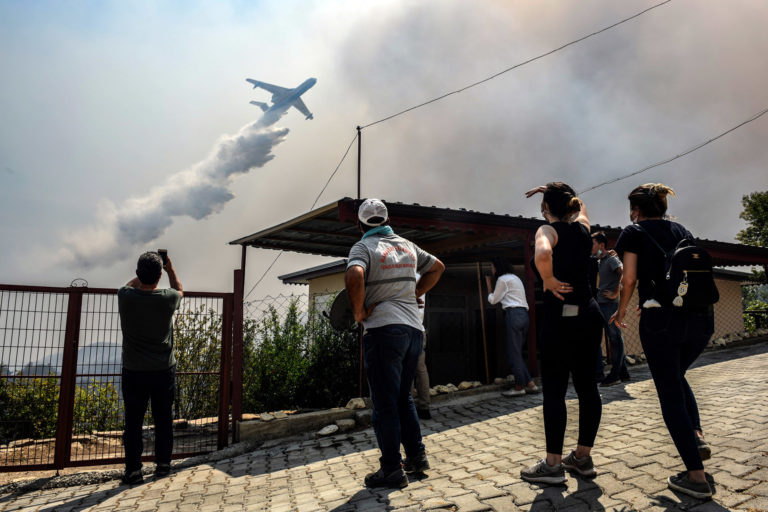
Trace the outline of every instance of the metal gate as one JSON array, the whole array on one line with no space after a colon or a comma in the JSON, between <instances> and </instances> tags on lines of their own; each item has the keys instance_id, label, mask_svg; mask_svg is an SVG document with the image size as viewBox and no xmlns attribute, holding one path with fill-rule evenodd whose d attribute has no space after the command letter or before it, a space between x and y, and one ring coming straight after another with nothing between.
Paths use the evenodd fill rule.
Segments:
<instances>
[{"instance_id":1,"label":"metal gate","mask_svg":"<svg viewBox=\"0 0 768 512\"><path fill-rule=\"evenodd\" d=\"M14 471L124 462L122 441L123 407L121 388L121 370L122 336L115 289L69 288L0 285L0 471ZM233 304L233 293L185 292L181 307L174 317L174 343L177 357L176 394L174 402L174 459L209 452L227 445L230 440L230 387ZM150 411L144 419L145 460L153 460L154 432Z\"/></svg>"}]
</instances>

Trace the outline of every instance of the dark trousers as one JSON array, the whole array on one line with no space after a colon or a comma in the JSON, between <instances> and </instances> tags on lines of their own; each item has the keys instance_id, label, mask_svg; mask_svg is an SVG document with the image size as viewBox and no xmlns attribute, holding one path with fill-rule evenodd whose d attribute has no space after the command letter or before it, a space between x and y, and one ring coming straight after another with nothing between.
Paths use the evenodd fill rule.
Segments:
<instances>
[{"instance_id":1,"label":"dark trousers","mask_svg":"<svg viewBox=\"0 0 768 512\"><path fill-rule=\"evenodd\" d=\"M578 317L558 317L548 311L542 334L541 349L543 408L547 453L562 454L567 418L565 399L570 375L572 377L579 404L579 428L578 445L592 447L601 421L602 403L595 379L596 367L595 354L602 338L603 324L601 314L596 302L593 300L583 307Z\"/></svg>"},{"instance_id":2,"label":"dark trousers","mask_svg":"<svg viewBox=\"0 0 768 512\"><path fill-rule=\"evenodd\" d=\"M151 401L155 432L155 461L159 464L169 464L171 459L173 441L172 420L172 405L175 392L175 367L163 371L137 372L123 368L121 385L125 408L125 429L123 437L126 461L126 471L131 472L142 468L141 458L143 450L142 428L144 418L149 401Z\"/></svg>"},{"instance_id":3,"label":"dark trousers","mask_svg":"<svg viewBox=\"0 0 768 512\"><path fill-rule=\"evenodd\" d=\"M609 302L607 303L599 303L599 306L606 323L606 331L608 335L612 353L611 362L612 368L609 374L604 380L611 381L629 377L629 375L626 363L624 343L621 331L616 325L610 323L610 318L618 310L618 302Z\"/></svg>"},{"instance_id":4,"label":"dark trousers","mask_svg":"<svg viewBox=\"0 0 768 512\"><path fill-rule=\"evenodd\" d=\"M419 423L414 403L410 393L415 373L418 358L423 348L423 333L419 330L406 325L396 324L369 329L363 339L364 360L373 406L372 422L381 453L380 462L381 467L387 474L399 468L401 463L400 444L402 443L407 457L415 456L424 450Z\"/></svg>"},{"instance_id":5,"label":"dark trousers","mask_svg":"<svg viewBox=\"0 0 768 512\"><path fill-rule=\"evenodd\" d=\"M697 445L695 430L701 430L699 412L695 397L685 377L685 373L705 348L714 331L714 317L712 313L684 311L664 308L651 308L642 310L639 330L641 341L658 395L664 421L687 470L702 470L703 466Z\"/></svg>"},{"instance_id":6,"label":"dark trousers","mask_svg":"<svg viewBox=\"0 0 768 512\"><path fill-rule=\"evenodd\" d=\"M527 336L529 324L529 317L528 312L523 306L505 309L506 331L506 352L508 365L512 374L515 379L515 384L521 386L525 386L531 381L531 377L528 371L527 366L522 356L522 348Z\"/></svg>"}]
</instances>

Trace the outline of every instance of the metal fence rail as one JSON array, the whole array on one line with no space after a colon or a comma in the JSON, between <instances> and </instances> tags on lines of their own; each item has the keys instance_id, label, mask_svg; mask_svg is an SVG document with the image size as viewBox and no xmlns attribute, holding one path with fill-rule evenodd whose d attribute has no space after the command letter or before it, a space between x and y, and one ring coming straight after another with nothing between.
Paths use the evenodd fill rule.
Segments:
<instances>
[{"instance_id":1,"label":"metal fence rail","mask_svg":"<svg viewBox=\"0 0 768 512\"><path fill-rule=\"evenodd\" d=\"M0 472L120 462L124 460L122 441L123 407L121 388L122 335L117 305L117 289L59 288L0 285ZM174 319L174 341L177 358L177 388L174 407L174 458L209 452L226 445L230 441L229 402L233 294L185 292L181 307ZM144 419L145 459L152 460L154 445L154 428L150 411Z\"/></svg>"}]
</instances>

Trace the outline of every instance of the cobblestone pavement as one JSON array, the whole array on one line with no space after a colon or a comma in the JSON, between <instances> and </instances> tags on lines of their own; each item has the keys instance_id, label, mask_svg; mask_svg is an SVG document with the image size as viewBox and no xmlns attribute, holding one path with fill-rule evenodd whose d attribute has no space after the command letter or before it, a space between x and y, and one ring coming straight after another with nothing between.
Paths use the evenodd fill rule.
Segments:
<instances>
[{"instance_id":1,"label":"cobblestone pavement","mask_svg":"<svg viewBox=\"0 0 768 512\"><path fill-rule=\"evenodd\" d=\"M520 470L543 456L544 438L540 395L512 398L486 394L441 404L433 410L433 420L424 422L423 429L432 470L421 480L412 479L404 490L366 490L362 484L364 475L377 467L378 452L371 429L320 440L285 442L215 463L181 470L164 479L149 478L143 486L127 487L116 482L0 496L0 510L61 511L69 510L118 511L238 511L242 510L299 511L330 510L448 510L469 511L564 510L667 511L768 510L768 344L704 354L688 377L697 395L707 438L713 448L713 458L705 464L717 483L714 501L699 501L667 490L666 477L684 469L661 419L659 406L647 368L633 368L633 382L601 390L604 403L602 423L593 454L599 473L592 481L570 475L566 486L537 486L520 481ZM572 391L568 405L570 418L565 447L575 445L577 410Z\"/></svg>"}]
</instances>

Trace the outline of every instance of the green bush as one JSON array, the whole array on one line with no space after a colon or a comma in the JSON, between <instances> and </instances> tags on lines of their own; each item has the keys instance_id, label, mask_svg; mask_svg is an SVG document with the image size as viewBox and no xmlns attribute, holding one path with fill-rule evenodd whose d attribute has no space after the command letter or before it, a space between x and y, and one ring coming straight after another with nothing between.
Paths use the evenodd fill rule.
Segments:
<instances>
[{"instance_id":1,"label":"green bush","mask_svg":"<svg viewBox=\"0 0 768 512\"><path fill-rule=\"evenodd\" d=\"M218 415L219 378L221 350L222 322L221 315L212 309L201 307L197 310L180 311L175 317L174 334L175 355L177 360L176 393L174 404L175 418L194 419ZM180 372L193 372L197 375L179 375Z\"/></svg>"},{"instance_id":2,"label":"green bush","mask_svg":"<svg viewBox=\"0 0 768 512\"><path fill-rule=\"evenodd\" d=\"M292 408L324 408L342 405L358 393L359 351L356 333L338 333L332 329L327 319L317 313L304 318L299 314L298 299L291 301L286 317L281 320L276 309L270 306L266 316L260 321L246 320L244 327L244 361L243 410L253 412L278 410Z\"/></svg>"},{"instance_id":3,"label":"green bush","mask_svg":"<svg viewBox=\"0 0 768 512\"><path fill-rule=\"evenodd\" d=\"M73 431L78 434L91 434L96 431L123 430L122 413L120 409L119 394L117 387L111 382L101 382L93 379L86 386L77 386L75 393Z\"/></svg>"},{"instance_id":4,"label":"green bush","mask_svg":"<svg viewBox=\"0 0 768 512\"><path fill-rule=\"evenodd\" d=\"M0 390L0 442L4 444L14 439L33 438L37 439L54 437L56 432L59 396L59 379L53 376L36 378L0 379L3 384Z\"/></svg>"}]
</instances>

